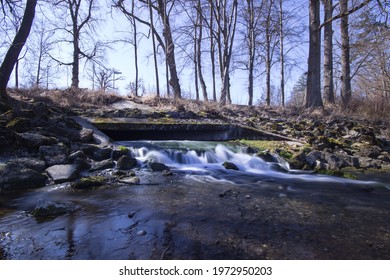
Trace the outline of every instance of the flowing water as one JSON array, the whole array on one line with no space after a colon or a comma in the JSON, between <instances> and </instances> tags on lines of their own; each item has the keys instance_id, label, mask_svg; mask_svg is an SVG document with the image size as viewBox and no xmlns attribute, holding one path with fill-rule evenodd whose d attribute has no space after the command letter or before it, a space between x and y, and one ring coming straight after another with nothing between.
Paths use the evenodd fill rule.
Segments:
<instances>
[{"instance_id":1,"label":"flowing water","mask_svg":"<svg viewBox=\"0 0 390 280\"><path fill-rule=\"evenodd\" d=\"M20 193L0 194L0 258L7 259L390 259L390 200L389 177L387 173L381 178L371 178L359 181L294 171L281 159L276 158L270 163L245 152L242 148L219 143L184 141L139 141L116 143L128 147L140 165L134 171L141 181L139 185L114 184L91 190L73 191L68 184L55 185ZM61 215L47 219L37 219L30 214L40 200L59 203L69 210ZM165 164L171 168L173 175L164 177L161 172L153 172L147 168L147 161L156 161ZM221 164L226 161L234 164L239 170L227 170Z\"/></svg>"}]
</instances>

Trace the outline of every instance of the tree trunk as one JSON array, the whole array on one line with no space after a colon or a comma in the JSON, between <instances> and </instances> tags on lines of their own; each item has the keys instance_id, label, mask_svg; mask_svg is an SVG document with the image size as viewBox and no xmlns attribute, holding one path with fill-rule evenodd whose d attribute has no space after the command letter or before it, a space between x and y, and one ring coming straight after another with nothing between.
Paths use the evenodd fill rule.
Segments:
<instances>
[{"instance_id":1,"label":"tree trunk","mask_svg":"<svg viewBox=\"0 0 390 280\"><path fill-rule=\"evenodd\" d=\"M159 9L160 15L162 18L164 27L163 34L166 41L166 46L165 44L166 52L166 61L168 65L169 71L170 76L169 83L173 90L174 98L181 98L181 89L178 76L176 67L175 54L174 50L175 48L173 40L172 33L168 16L166 8L166 0L158 0Z\"/></svg>"},{"instance_id":2,"label":"tree trunk","mask_svg":"<svg viewBox=\"0 0 390 280\"><path fill-rule=\"evenodd\" d=\"M156 93L157 97L160 97L159 77L158 68L157 56L156 49L155 35L153 31L154 29L153 12L151 2L151 0L148 0L149 11L150 21L151 31L153 50L153 54L155 70L156 86Z\"/></svg>"},{"instance_id":3,"label":"tree trunk","mask_svg":"<svg viewBox=\"0 0 390 280\"><path fill-rule=\"evenodd\" d=\"M35 14L35 8L38 0L27 0L26 6L22 22L18 31L16 34L11 46L8 50L0 67L0 99L7 100L8 98L6 91L7 85L11 75L14 67L18 60L19 55L29 35L33 22Z\"/></svg>"},{"instance_id":4,"label":"tree trunk","mask_svg":"<svg viewBox=\"0 0 390 280\"><path fill-rule=\"evenodd\" d=\"M133 17L132 21L133 29L134 53L134 57L135 69L135 90L134 95L137 96L138 96L139 81L139 77L138 58L138 51L137 32L137 26L136 21ZM132 3L132 13L134 13L135 3L135 1L133 0Z\"/></svg>"},{"instance_id":5,"label":"tree trunk","mask_svg":"<svg viewBox=\"0 0 390 280\"><path fill-rule=\"evenodd\" d=\"M285 82L284 63L284 34L283 15L283 0L279 0L279 8L280 20L279 18L280 28L280 73L281 79L280 83L281 97L281 104L284 108L285 104Z\"/></svg>"},{"instance_id":6,"label":"tree trunk","mask_svg":"<svg viewBox=\"0 0 390 280\"><path fill-rule=\"evenodd\" d=\"M212 80L212 84L213 90L212 88L213 94L212 92L213 100L213 101L217 101L216 86L216 80L215 61L215 48L213 31L214 21L213 6L212 1L209 2L210 6L210 23L209 25L210 29L209 34L210 32L210 58L211 62Z\"/></svg>"},{"instance_id":7,"label":"tree trunk","mask_svg":"<svg viewBox=\"0 0 390 280\"><path fill-rule=\"evenodd\" d=\"M266 42L266 56L265 60L266 72L266 103L269 107L271 104L271 29L271 13L273 1L270 1L269 7L268 8L268 12L266 22L265 38Z\"/></svg>"},{"instance_id":8,"label":"tree trunk","mask_svg":"<svg viewBox=\"0 0 390 280\"><path fill-rule=\"evenodd\" d=\"M321 48L320 39L321 39L319 26L320 26L320 0L310 0L309 9L309 49L308 66L307 79L306 102L306 107L322 107L323 105L321 95L320 70L321 66Z\"/></svg>"},{"instance_id":9,"label":"tree trunk","mask_svg":"<svg viewBox=\"0 0 390 280\"><path fill-rule=\"evenodd\" d=\"M324 63L323 68L324 66L324 98L328 104L333 104L335 100L334 95L333 67L333 33L332 22L330 22L324 26ZM324 22L326 22L332 18L333 8L333 0L324 0Z\"/></svg>"},{"instance_id":10,"label":"tree trunk","mask_svg":"<svg viewBox=\"0 0 390 280\"><path fill-rule=\"evenodd\" d=\"M248 25L248 59L248 105L251 106L253 105L254 77L254 70L255 48L255 44L256 44L255 40L254 19L254 5L253 0L247 0L247 6L249 18Z\"/></svg>"},{"instance_id":11,"label":"tree trunk","mask_svg":"<svg viewBox=\"0 0 390 280\"><path fill-rule=\"evenodd\" d=\"M194 27L194 54L193 58L194 66L194 74L195 80L194 78L196 100L199 100L199 95L198 70L198 65L197 61L198 57L198 52L201 50L198 50L198 28L197 26L199 14L198 12L197 15Z\"/></svg>"},{"instance_id":12,"label":"tree trunk","mask_svg":"<svg viewBox=\"0 0 390 280\"><path fill-rule=\"evenodd\" d=\"M350 57L349 34L349 30L348 15L346 15L341 18L340 22L341 42L341 63L342 71L341 76L342 74L341 81L341 95L343 106L346 107L349 105L351 98L351 86L350 63ZM348 12L348 0L340 0L340 13L343 14Z\"/></svg>"},{"instance_id":13,"label":"tree trunk","mask_svg":"<svg viewBox=\"0 0 390 280\"><path fill-rule=\"evenodd\" d=\"M203 95L203 99L208 102L208 97L206 84L203 76L202 69L201 57L202 51L203 28L202 19L202 11L201 2L202 1L198 0L198 17L197 15L198 21L198 25L199 31L197 43L197 65L199 78L202 90Z\"/></svg>"},{"instance_id":14,"label":"tree trunk","mask_svg":"<svg viewBox=\"0 0 390 280\"><path fill-rule=\"evenodd\" d=\"M18 89L19 87L19 58L15 64L14 70L15 72L15 88Z\"/></svg>"}]
</instances>

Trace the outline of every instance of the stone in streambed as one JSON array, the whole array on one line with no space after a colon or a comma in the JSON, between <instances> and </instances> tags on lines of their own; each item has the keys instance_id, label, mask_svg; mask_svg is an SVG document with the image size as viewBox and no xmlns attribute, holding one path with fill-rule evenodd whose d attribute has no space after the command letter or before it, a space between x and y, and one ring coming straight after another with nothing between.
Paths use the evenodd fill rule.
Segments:
<instances>
[{"instance_id":1,"label":"stone in streambed","mask_svg":"<svg viewBox=\"0 0 390 280\"><path fill-rule=\"evenodd\" d=\"M39 218L52 218L66 214L74 210L72 206L62 203L47 201L43 200L39 200L36 207L35 208L31 213L34 217Z\"/></svg>"},{"instance_id":2,"label":"stone in streambed","mask_svg":"<svg viewBox=\"0 0 390 280\"><path fill-rule=\"evenodd\" d=\"M108 160L98 161L100 162L95 162L92 164L91 171L95 171L107 169L113 168L115 165L114 161L111 159L106 159Z\"/></svg>"},{"instance_id":3,"label":"stone in streambed","mask_svg":"<svg viewBox=\"0 0 390 280\"><path fill-rule=\"evenodd\" d=\"M224 169L233 170L239 170L239 169L235 164L231 162L225 161L222 165L226 168Z\"/></svg>"},{"instance_id":4,"label":"stone in streambed","mask_svg":"<svg viewBox=\"0 0 390 280\"><path fill-rule=\"evenodd\" d=\"M106 182L106 178L102 176L90 176L88 177L84 177L77 181L72 183L71 186L74 189L88 189L101 186Z\"/></svg>"},{"instance_id":5,"label":"stone in streambed","mask_svg":"<svg viewBox=\"0 0 390 280\"><path fill-rule=\"evenodd\" d=\"M78 165L74 164L67 164L63 165L55 165L50 167L45 170L54 181L55 183L59 183L68 182L77 179L79 175L80 169Z\"/></svg>"},{"instance_id":6,"label":"stone in streambed","mask_svg":"<svg viewBox=\"0 0 390 280\"><path fill-rule=\"evenodd\" d=\"M68 161L69 152L69 148L63 144L61 143L57 145L46 146L42 146L39 148L39 152L42 159L50 166L55 165L66 164Z\"/></svg>"},{"instance_id":7,"label":"stone in streambed","mask_svg":"<svg viewBox=\"0 0 390 280\"><path fill-rule=\"evenodd\" d=\"M137 164L137 160L134 158L124 155L119 158L117 162L117 169L124 170L128 170L134 168Z\"/></svg>"},{"instance_id":8,"label":"stone in streambed","mask_svg":"<svg viewBox=\"0 0 390 280\"><path fill-rule=\"evenodd\" d=\"M120 179L119 182L122 183L136 185L140 184L140 178L136 176L132 177L125 177Z\"/></svg>"},{"instance_id":9,"label":"stone in streambed","mask_svg":"<svg viewBox=\"0 0 390 280\"><path fill-rule=\"evenodd\" d=\"M170 170L170 168L164 164L163 163L155 162L149 162L148 165L151 170L152 168L152 171L159 171Z\"/></svg>"}]
</instances>

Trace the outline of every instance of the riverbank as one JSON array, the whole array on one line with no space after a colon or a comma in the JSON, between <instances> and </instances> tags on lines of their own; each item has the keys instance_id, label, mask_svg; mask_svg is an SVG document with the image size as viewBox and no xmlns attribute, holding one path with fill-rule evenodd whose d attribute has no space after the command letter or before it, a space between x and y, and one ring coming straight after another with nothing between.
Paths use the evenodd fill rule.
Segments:
<instances>
[{"instance_id":1,"label":"riverbank","mask_svg":"<svg viewBox=\"0 0 390 280\"><path fill-rule=\"evenodd\" d=\"M386 173L390 171L390 135L388 122L363 120L333 114L325 110L317 110L279 109L266 107L230 106L220 107L216 104L185 100L175 101L168 99L150 98L136 98L128 99L100 93L82 93L82 100L77 104L77 99L70 101L77 92L14 92L13 96L21 101L22 111L4 110L0 116L1 143L0 189L4 191L25 188L33 188L55 183L78 181L87 174L117 166L120 157L125 156L124 161L132 162L126 169L134 168L134 161L128 153L115 146L98 130L89 124L87 120L96 120L101 123L113 119L132 120L134 124L144 123L154 125L158 124L163 132L166 125L173 134L176 126L183 125L198 127L207 127L237 126L278 136L286 141L253 140L241 139L235 142L247 147L250 152L266 160L275 160L271 157L278 156L287 161L292 169L303 170L312 170L319 173L354 178L351 174L372 172L376 171ZM206 131L207 135L211 135L213 131Z\"/></svg>"}]
</instances>

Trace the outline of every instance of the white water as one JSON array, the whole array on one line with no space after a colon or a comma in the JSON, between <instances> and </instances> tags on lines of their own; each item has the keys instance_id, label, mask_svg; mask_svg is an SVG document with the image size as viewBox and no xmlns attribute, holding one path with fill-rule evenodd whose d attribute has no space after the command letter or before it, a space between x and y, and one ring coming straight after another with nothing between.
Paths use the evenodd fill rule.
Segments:
<instances>
[{"instance_id":1,"label":"white water","mask_svg":"<svg viewBox=\"0 0 390 280\"><path fill-rule=\"evenodd\" d=\"M253 154L248 154L238 147L229 147L220 143L211 142L189 141L124 141L117 144L127 146L132 152L132 156L136 158L141 166L146 164L151 161L162 163L177 171L187 172L191 176L206 176L213 179L228 181L233 182L237 179L241 182L242 177L257 181L268 180L279 181L285 183L298 183L302 182L323 183L340 183L358 185L372 185L385 187L390 189L390 185L371 181L360 181L331 176L314 174L310 172L291 170L288 163L283 159L275 155L276 162L267 162ZM240 170L226 170L222 163L229 162L234 164Z\"/></svg>"}]
</instances>

